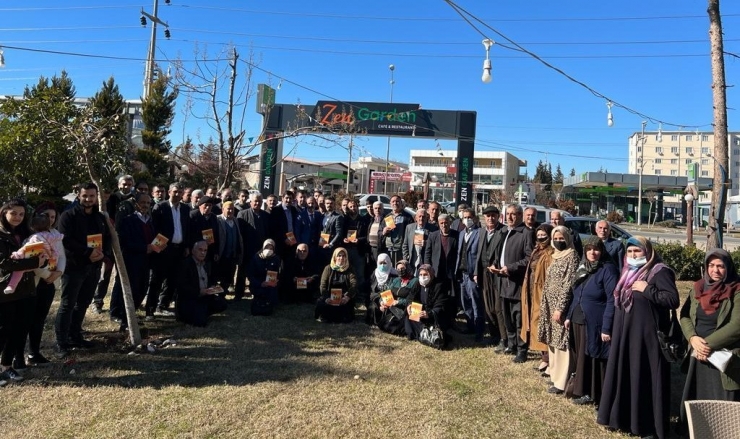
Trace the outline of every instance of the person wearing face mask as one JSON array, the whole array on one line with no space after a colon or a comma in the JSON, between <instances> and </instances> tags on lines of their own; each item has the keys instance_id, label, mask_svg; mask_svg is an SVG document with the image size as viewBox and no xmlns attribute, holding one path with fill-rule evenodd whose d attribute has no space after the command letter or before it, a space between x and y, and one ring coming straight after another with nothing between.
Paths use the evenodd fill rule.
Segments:
<instances>
[{"instance_id":1,"label":"person wearing face mask","mask_svg":"<svg viewBox=\"0 0 740 439\"><path fill-rule=\"evenodd\" d=\"M315 317L318 322L349 323L354 319L354 305L357 292L357 282L353 268L350 263L347 249L340 247L333 251L330 263L325 267L321 277L320 290L321 295L316 304L315 311ZM341 297L339 303L332 303L332 290L339 290Z\"/></svg>"},{"instance_id":2,"label":"person wearing face mask","mask_svg":"<svg viewBox=\"0 0 740 439\"><path fill-rule=\"evenodd\" d=\"M579 262L578 255L574 248L571 235L565 226L555 226L551 234L551 245L554 249L552 256L553 260L546 272L540 308L540 317L537 336L538 341L548 346L548 352L549 364L548 369L553 385L548 389L548 393L562 394L569 376L570 358L568 348L568 333L564 325L572 296L572 287Z\"/></svg>"},{"instance_id":3,"label":"person wearing face mask","mask_svg":"<svg viewBox=\"0 0 740 439\"><path fill-rule=\"evenodd\" d=\"M409 340L418 340L419 335L424 328L429 326L436 325L445 333L445 342L449 342L449 338L446 333L449 320L445 315L450 297L442 288L442 284L436 281L433 268L428 264L423 264L419 269L418 282L415 287L410 290L407 300L406 315L404 321L406 334ZM414 321L409 319L412 301L422 305L421 317L419 322Z\"/></svg>"},{"instance_id":4,"label":"person wearing face mask","mask_svg":"<svg viewBox=\"0 0 740 439\"><path fill-rule=\"evenodd\" d=\"M318 297L319 291L319 280L322 268L318 262L316 257L312 257L308 244L302 243L297 245L295 256L291 263L286 263L284 267L285 273L284 278L286 282L290 282L288 300L293 302L306 303L314 303Z\"/></svg>"},{"instance_id":5,"label":"person wearing face mask","mask_svg":"<svg viewBox=\"0 0 740 439\"><path fill-rule=\"evenodd\" d=\"M691 400L707 400L740 401L740 369L728 367L723 373L706 360L715 351L725 349L734 352L734 361L740 360L740 311L740 281L732 257L726 250L715 249L708 252L705 258L703 278L695 282L693 292L686 300L680 311L682 331L691 348L682 365L687 374L681 405L682 422L686 422L683 402Z\"/></svg>"},{"instance_id":6,"label":"person wearing face mask","mask_svg":"<svg viewBox=\"0 0 740 439\"><path fill-rule=\"evenodd\" d=\"M640 436L667 437L670 411L670 365L663 356L657 338L656 318L667 326L670 318L670 310L678 307L679 299L674 272L664 264L648 239L641 236L633 236L627 240L625 263L614 291L615 311L611 339L611 344L597 420L598 424Z\"/></svg>"},{"instance_id":7,"label":"person wearing face mask","mask_svg":"<svg viewBox=\"0 0 740 439\"><path fill-rule=\"evenodd\" d=\"M465 227L462 219L463 217L463 212L469 208L468 204L462 203L457 207L457 214L453 220L450 228L459 232L462 232Z\"/></svg>"},{"instance_id":8,"label":"person wearing face mask","mask_svg":"<svg viewBox=\"0 0 740 439\"><path fill-rule=\"evenodd\" d=\"M398 306L398 298L397 294L398 288L393 287L399 283L395 282L399 275L396 269L392 268L392 262L390 258L387 254L383 253L378 256L377 266L371 276L370 283L370 296L366 316L366 323L370 325L374 325L385 332L398 335L403 335L404 331L404 307ZM381 294L386 291L390 291L393 295L393 300L390 304L384 302ZM406 274L404 265L404 275Z\"/></svg>"},{"instance_id":9,"label":"person wearing face mask","mask_svg":"<svg viewBox=\"0 0 740 439\"><path fill-rule=\"evenodd\" d=\"M248 268L248 277L250 284L250 291L254 297L252 301L251 308L253 315L268 315L272 313L277 305L279 300L278 291L281 275L282 261L275 251L275 242L271 239L266 239L263 244L262 249L253 256L252 261ZM274 280L268 280L268 271L277 273Z\"/></svg>"},{"instance_id":10,"label":"person wearing face mask","mask_svg":"<svg viewBox=\"0 0 740 439\"><path fill-rule=\"evenodd\" d=\"M549 357L547 345L539 341L537 335L539 330L543 289L545 282L547 270L552 263L552 255L555 250L551 243L552 226L548 224L542 224L536 228L535 233L536 244L528 263L521 295L522 307L522 327L520 335L523 340L529 340L529 348L541 352L541 361L537 368L542 374L548 375Z\"/></svg>"}]
</instances>

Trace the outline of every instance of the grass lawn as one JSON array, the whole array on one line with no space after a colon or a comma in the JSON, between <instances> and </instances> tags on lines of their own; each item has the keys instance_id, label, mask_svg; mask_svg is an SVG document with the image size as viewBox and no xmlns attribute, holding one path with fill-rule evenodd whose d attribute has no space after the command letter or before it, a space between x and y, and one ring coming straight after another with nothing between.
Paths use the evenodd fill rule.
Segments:
<instances>
[{"instance_id":1,"label":"grass lawn","mask_svg":"<svg viewBox=\"0 0 740 439\"><path fill-rule=\"evenodd\" d=\"M627 437L597 426L592 406L578 407L561 397L546 394L546 382L535 370L535 355L525 364L513 364L510 358L474 344L471 337L454 333L454 349L440 352L369 328L360 319L346 326L315 323L312 305L285 305L272 317L251 317L247 301L232 303L225 314L214 316L207 328L185 327L168 317L143 324L143 335L155 339L174 338L178 345L160 348L156 353L129 355L123 338L106 316L87 314L85 327L97 345L93 350L76 352L73 365L56 362L50 367L25 369L25 382L0 389L4 408L0 423L3 438L105 438L109 437L164 438L269 438L276 437L393 438L398 437L463 438L596 438ZM46 326L45 354L51 355L54 308ZM689 283L681 283L683 298ZM676 386L682 386L682 377L675 377ZM680 397L680 387L673 392Z\"/></svg>"}]
</instances>

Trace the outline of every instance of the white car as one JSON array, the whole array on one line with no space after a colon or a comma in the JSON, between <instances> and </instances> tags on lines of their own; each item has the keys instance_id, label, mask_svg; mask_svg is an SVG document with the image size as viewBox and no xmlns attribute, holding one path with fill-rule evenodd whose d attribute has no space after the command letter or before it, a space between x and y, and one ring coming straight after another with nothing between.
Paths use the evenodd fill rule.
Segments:
<instances>
[{"instance_id":1,"label":"white car","mask_svg":"<svg viewBox=\"0 0 740 439\"><path fill-rule=\"evenodd\" d=\"M354 197L357 202L359 206L365 206L369 202L373 203L377 201L381 201L385 205L390 205L390 196L379 194L356 194Z\"/></svg>"}]
</instances>

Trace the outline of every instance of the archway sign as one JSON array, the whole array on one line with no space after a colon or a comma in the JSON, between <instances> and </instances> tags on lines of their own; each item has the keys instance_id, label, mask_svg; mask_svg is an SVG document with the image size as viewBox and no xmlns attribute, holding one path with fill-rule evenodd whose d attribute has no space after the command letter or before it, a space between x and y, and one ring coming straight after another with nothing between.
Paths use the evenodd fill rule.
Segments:
<instances>
[{"instance_id":1,"label":"archway sign","mask_svg":"<svg viewBox=\"0 0 740 439\"><path fill-rule=\"evenodd\" d=\"M414 137L444 139L458 139L455 190L457 203L472 205L473 191L473 183L474 145L477 113L473 111L423 110L419 104L319 101L313 106L300 106L293 104L275 104L265 112L265 140L261 148L260 189L264 197L275 192L278 187L276 163L282 156L283 133L307 128L329 133L347 134L351 132L364 136L375 136Z\"/></svg>"}]
</instances>

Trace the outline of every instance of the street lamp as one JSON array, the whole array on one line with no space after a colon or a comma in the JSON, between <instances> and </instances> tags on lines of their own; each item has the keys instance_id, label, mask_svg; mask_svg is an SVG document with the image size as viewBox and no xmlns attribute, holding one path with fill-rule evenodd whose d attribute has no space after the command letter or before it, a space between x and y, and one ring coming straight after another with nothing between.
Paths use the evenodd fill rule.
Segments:
<instances>
[{"instance_id":1,"label":"street lamp","mask_svg":"<svg viewBox=\"0 0 740 439\"><path fill-rule=\"evenodd\" d=\"M492 80L492 76L491 72L492 68L492 64L489 56L490 48L494 45L494 41L487 38L482 41L486 51L486 58L483 65L483 73L481 79L483 83L490 83Z\"/></svg>"},{"instance_id":2,"label":"street lamp","mask_svg":"<svg viewBox=\"0 0 740 439\"><path fill-rule=\"evenodd\" d=\"M386 164L385 172L384 187L383 194L387 195L388 178L389 166L390 140L390 136L388 136L387 141ZM389 65L390 75L390 103L393 104L393 89L395 81L394 80L394 74L395 66L392 64Z\"/></svg>"},{"instance_id":3,"label":"street lamp","mask_svg":"<svg viewBox=\"0 0 740 439\"><path fill-rule=\"evenodd\" d=\"M693 237L693 202L695 198L696 189L693 185L689 185L685 190L686 194L685 193L684 198L687 204L687 222L686 220L687 228L687 246L694 246Z\"/></svg>"}]
</instances>

